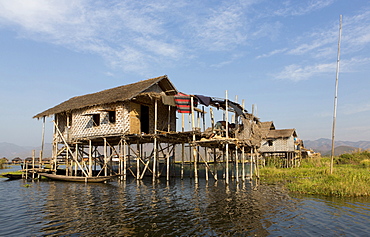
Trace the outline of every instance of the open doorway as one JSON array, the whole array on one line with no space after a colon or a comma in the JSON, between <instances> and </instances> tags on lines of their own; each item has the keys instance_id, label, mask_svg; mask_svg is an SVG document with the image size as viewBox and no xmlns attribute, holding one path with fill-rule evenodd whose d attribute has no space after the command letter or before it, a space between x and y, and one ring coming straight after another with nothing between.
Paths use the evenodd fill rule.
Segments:
<instances>
[{"instance_id":1,"label":"open doorway","mask_svg":"<svg viewBox=\"0 0 370 237\"><path fill-rule=\"evenodd\" d=\"M141 105L140 121L141 127L141 132L144 133L148 134L149 132L149 107L144 105Z\"/></svg>"}]
</instances>

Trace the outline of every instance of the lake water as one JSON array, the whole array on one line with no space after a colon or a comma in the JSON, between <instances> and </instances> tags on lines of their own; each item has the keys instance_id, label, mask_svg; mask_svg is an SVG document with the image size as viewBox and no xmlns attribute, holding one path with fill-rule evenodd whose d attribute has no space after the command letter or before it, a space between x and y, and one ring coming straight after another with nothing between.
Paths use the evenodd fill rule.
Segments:
<instances>
[{"instance_id":1,"label":"lake water","mask_svg":"<svg viewBox=\"0 0 370 237\"><path fill-rule=\"evenodd\" d=\"M124 182L115 181L104 184L71 183L56 181L37 181L31 182L23 180L6 181L6 179L0 179L0 236L370 236L370 198L330 198L289 194L279 186L268 186L245 183L225 185L223 181L213 182L200 179L198 186L190 178L182 180L176 178L168 183L163 179L154 185L150 179L141 181L131 180Z\"/></svg>"}]
</instances>

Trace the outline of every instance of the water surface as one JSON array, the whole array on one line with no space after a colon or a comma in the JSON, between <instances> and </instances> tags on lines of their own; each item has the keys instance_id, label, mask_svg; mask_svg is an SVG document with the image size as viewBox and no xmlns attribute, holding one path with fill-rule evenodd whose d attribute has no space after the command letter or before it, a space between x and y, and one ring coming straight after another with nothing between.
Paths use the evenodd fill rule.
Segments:
<instances>
[{"instance_id":1,"label":"water surface","mask_svg":"<svg viewBox=\"0 0 370 237\"><path fill-rule=\"evenodd\" d=\"M139 181L131 180L124 182L115 181L104 184L91 184L54 181L39 181L29 182L22 180L7 181L0 178L0 236L190 236L342 236L368 236L370 232L370 203L368 198L329 198L313 196L289 195L282 187L273 185L267 186L245 183L225 185L223 181L218 182L201 180L197 186L192 179L187 178L183 180L175 179L168 182L161 180L153 185L151 179Z\"/></svg>"}]
</instances>

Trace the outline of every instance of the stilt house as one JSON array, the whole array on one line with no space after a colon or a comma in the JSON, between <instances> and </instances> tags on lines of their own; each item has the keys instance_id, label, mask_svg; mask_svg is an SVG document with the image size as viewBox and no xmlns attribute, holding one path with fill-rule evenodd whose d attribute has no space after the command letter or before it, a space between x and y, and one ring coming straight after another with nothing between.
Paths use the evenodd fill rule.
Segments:
<instances>
[{"instance_id":1,"label":"stilt house","mask_svg":"<svg viewBox=\"0 0 370 237\"><path fill-rule=\"evenodd\" d=\"M158 119L157 124L159 130L166 130L175 131L176 127L176 110L164 105L160 99L160 94L169 95L175 95L177 91L166 75L155 78L146 80L135 83L114 88L91 94L74 97L56 106L38 114L34 118L55 115L56 133L60 133L68 143L105 137L113 137L128 134L154 134L154 122L155 104L157 101Z\"/></svg>"},{"instance_id":2,"label":"stilt house","mask_svg":"<svg viewBox=\"0 0 370 237\"><path fill-rule=\"evenodd\" d=\"M176 176L173 168L176 161L175 149L176 145L181 146L181 178L184 174L184 167L186 162L192 163L192 167L196 183L198 178L198 161L204 167L207 180L209 171L217 181L218 163L225 163L224 169L226 182L228 182L231 169L229 163L238 168L238 162L242 161L243 167L242 177L244 181L246 174L244 167L246 160L246 154L250 152L250 163L256 164L256 149L261 145L260 121L254 115L250 114L240 105L227 99L222 99L199 95L189 95L178 92L167 76L159 77L90 94L74 97L60 104L34 116L34 118L43 118L54 115L54 135L53 139L52 172L58 174L58 163L66 165L63 175L70 176L99 177L104 170L104 176L111 175L118 175L125 180L128 173L138 179L151 174L154 180L166 172L168 181L170 174ZM211 128L205 130L205 117L204 106L211 106L223 110L224 121L216 122L211 107L210 109ZM176 131L176 111L182 114L182 127L181 132ZM190 131L184 131L184 114L189 114L189 121L192 127ZM186 146L189 148L190 159L184 159ZM234 120L229 122L227 113L233 113ZM195 108L198 103L204 105L202 110ZM144 145L148 145L150 149L145 149ZM203 123L203 131L199 126ZM213 168L208 162L213 162ZM200 153L201 146L204 153ZM197 115L197 124L194 120Z\"/></svg>"},{"instance_id":3,"label":"stilt house","mask_svg":"<svg viewBox=\"0 0 370 237\"><path fill-rule=\"evenodd\" d=\"M266 157L278 157L288 160L284 161L285 165L289 167L290 165L285 163L287 162L292 163L290 162L301 157L300 153L300 149L302 145L301 141L298 137L295 129L275 129L273 122L262 122L261 125L263 137L261 142L261 146L259 150L260 154Z\"/></svg>"}]
</instances>

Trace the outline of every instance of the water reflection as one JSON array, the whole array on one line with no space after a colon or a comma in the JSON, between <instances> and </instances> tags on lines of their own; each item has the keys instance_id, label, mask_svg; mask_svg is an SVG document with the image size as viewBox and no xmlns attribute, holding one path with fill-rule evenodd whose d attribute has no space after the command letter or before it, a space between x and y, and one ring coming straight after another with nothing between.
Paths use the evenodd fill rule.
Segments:
<instances>
[{"instance_id":1,"label":"water reflection","mask_svg":"<svg viewBox=\"0 0 370 237\"><path fill-rule=\"evenodd\" d=\"M8 195L0 195L0 227L2 235L13 236L108 236L187 236L191 235L210 236L283 236L351 235L366 236L370 230L370 208L369 199L345 199L305 196L288 194L281 186L256 186L256 183L231 183L227 187L223 181L213 182L200 181L197 185L190 179L153 182L149 180L129 180L125 182L113 182L106 184L92 184L60 182L53 181L27 182L20 180L9 182L0 181L0 192ZM23 184L31 184L27 189Z\"/></svg>"}]
</instances>

